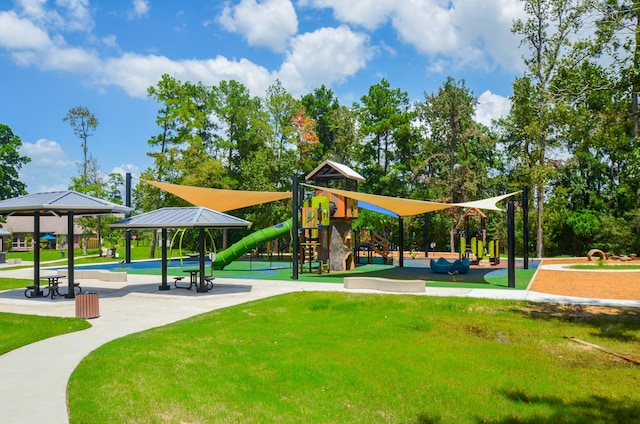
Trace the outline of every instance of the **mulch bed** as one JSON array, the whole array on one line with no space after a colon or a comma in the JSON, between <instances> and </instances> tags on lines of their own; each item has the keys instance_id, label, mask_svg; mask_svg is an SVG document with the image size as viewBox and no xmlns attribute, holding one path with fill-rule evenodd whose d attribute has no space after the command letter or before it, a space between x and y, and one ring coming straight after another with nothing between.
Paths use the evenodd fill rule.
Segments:
<instances>
[{"instance_id":1,"label":"mulch bed","mask_svg":"<svg viewBox=\"0 0 640 424\"><path fill-rule=\"evenodd\" d=\"M530 290L543 293L590 298L617 300L640 300L640 270L635 272L616 271L606 272L574 271L560 271L539 269L531 285ZM589 264L588 259L558 260L545 260L542 265L549 264Z\"/></svg>"}]
</instances>

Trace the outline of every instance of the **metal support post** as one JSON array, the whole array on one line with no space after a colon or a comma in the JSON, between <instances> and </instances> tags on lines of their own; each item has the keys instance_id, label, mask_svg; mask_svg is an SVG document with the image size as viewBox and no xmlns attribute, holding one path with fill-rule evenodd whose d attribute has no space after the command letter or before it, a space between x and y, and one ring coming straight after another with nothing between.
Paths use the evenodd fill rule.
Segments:
<instances>
[{"instance_id":1,"label":"metal support post","mask_svg":"<svg viewBox=\"0 0 640 424\"><path fill-rule=\"evenodd\" d=\"M514 202L510 200L507 204L507 219L508 241L508 287L515 288L515 231L514 208Z\"/></svg>"}]
</instances>

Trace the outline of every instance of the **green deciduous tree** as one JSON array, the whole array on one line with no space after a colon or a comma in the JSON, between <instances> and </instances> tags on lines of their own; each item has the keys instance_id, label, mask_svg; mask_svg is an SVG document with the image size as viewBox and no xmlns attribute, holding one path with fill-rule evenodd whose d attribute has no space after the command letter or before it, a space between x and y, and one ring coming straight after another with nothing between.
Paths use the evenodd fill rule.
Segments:
<instances>
[{"instance_id":1,"label":"green deciduous tree","mask_svg":"<svg viewBox=\"0 0 640 424\"><path fill-rule=\"evenodd\" d=\"M465 202L483 192L482 187L486 187L488 170L491 163L493 148L493 140L485 133L485 129L473 120L477 101L463 81L456 81L450 76L435 94L425 94L425 101L417 105L423 127L425 145L422 150L422 160L414 172L417 177L429 182L432 194L447 202ZM449 241L452 251L455 245L454 239L462 212L456 209L450 209L447 214L451 217L450 223Z\"/></svg>"},{"instance_id":2,"label":"green deciduous tree","mask_svg":"<svg viewBox=\"0 0 640 424\"><path fill-rule=\"evenodd\" d=\"M514 108L509 122L517 127L510 127L508 143L511 152L515 155L520 151L520 162L523 168L519 169L534 186L537 220L536 252L538 257L543 256L545 191L554 172L554 165L548 156L550 149L559 145L558 128L561 124L555 120L556 109L562 102L562 98L554 89L554 81L562 64L565 68L579 65L574 59L572 63L562 62L571 53L571 37L582 27L585 8L585 3L568 0L523 0L526 18L516 20L511 30L521 37L521 46L525 49L524 60L526 68L524 77L516 79L512 101ZM524 148L518 150L518 145Z\"/></svg>"},{"instance_id":3,"label":"green deciduous tree","mask_svg":"<svg viewBox=\"0 0 640 424\"><path fill-rule=\"evenodd\" d=\"M305 109L308 116L316 122L316 132L320 143L322 147L312 159L316 162L320 162L324 158L333 150L336 142L336 133L332 121L332 114L340 107L339 102L331 89L323 85L311 92L301 97L301 102Z\"/></svg>"},{"instance_id":4,"label":"green deciduous tree","mask_svg":"<svg viewBox=\"0 0 640 424\"><path fill-rule=\"evenodd\" d=\"M20 181L19 171L23 166L31 161L30 157L21 156L19 151L22 144L20 137L14 134L11 128L5 124L0 124L0 177L0 200L22 195L26 194L26 185Z\"/></svg>"},{"instance_id":5,"label":"green deciduous tree","mask_svg":"<svg viewBox=\"0 0 640 424\"><path fill-rule=\"evenodd\" d=\"M362 142L359 160L363 175L368 179L365 183L372 193L394 195L400 187L398 184L385 184L385 176L389 175L391 167L396 161L397 144L407 140L405 137L408 133L414 114L410 109L410 104L408 94L400 89L392 89L388 80L382 79L379 83L372 85L366 94L361 97L361 104L353 105L357 114Z\"/></svg>"},{"instance_id":6,"label":"green deciduous tree","mask_svg":"<svg viewBox=\"0 0 640 424\"><path fill-rule=\"evenodd\" d=\"M252 96L247 88L237 81L221 81L218 86L214 87L215 95L214 110L219 128L215 135L218 157L227 168L230 174L236 178L240 177L241 162L253 152L264 148L266 140L262 136L265 132L263 123L260 98Z\"/></svg>"},{"instance_id":7,"label":"green deciduous tree","mask_svg":"<svg viewBox=\"0 0 640 424\"><path fill-rule=\"evenodd\" d=\"M333 148L327 152L328 158L333 160L339 163L343 163L353 168L360 168L354 153L359 143L359 138L357 126L357 115L349 108L341 105L330 113L328 118L329 124L329 128L334 137L333 140Z\"/></svg>"}]
</instances>

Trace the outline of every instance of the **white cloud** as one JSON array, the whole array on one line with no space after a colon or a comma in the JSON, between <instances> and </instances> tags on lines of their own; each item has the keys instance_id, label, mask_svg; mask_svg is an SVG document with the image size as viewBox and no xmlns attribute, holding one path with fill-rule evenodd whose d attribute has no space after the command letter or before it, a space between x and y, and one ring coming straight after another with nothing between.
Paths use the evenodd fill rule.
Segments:
<instances>
[{"instance_id":1,"label":"white cloud","mask_svg":"<svg viewBox=\"0 0 640 424\"><path fill-rule=\"evenodd\" d=\"M335 18L342 22L359 25L370 30L376 29L387 21L397 5L405 3L413 3L413 1L401 0L402 1L394 0L302 0L298 3L302 6L309 6L317 8L332 8Z\"/></svg>"},{"instance_id":2,"label":"white cloud","mask_svg":"<svg viewBox=\"0 0 640 424\"><path fill-rule=\"evenodd\" d=\"M271 74L265 69L245 59L237 61L231 61L221 56L206 60L192 60L174 61L164 56L146 55L140 55L128 53L120 57L106 60L102 65L102 71L96 78L98 83L102 85L112 85L122 87L131 97L147 97L147 87L156 85L162 75L166 73L180 80L200 81L204 84L213 85L218 83L222 80L234 79L242 83L254 93L263 92L272 80Z\"/></svg>"},{"instance_id":3,"label":"white cloud","mask_svg":"<svg viewBox=\"0 0 640 424\"><path fill-rule=\"evenodd\" d=\"M114 167L109 173L110 174L112 173L119 174L124 178L127 172L132 174L132 176L136 176L140 174L140 167L136 165L132 164L121 164L119 165Z\"/></svg>"},{"instance_id":4,"label":"white cloud","mask_svg":"<svg viewBox=\"0 0 640 424\"><path fill-rule=\"evenodd\" d=\"M115 35L111 34L102 38L102 43L106 46L114 48L118 48L117 38Z\"/></svg>"},{"instance_id":5,"label":"white cloud","mask_svg":"<svg viewBox=\"0 0 640 424\"><path fill-rule=\"evenodd\" d=\"M419 52L428 54L450 52L458 46L458 37L452 22L451 9L439 7L431 2L406 1L398 3L392 19L393 26L404 41L414 46Z\"/></svg>"},{"instance_id":6,"label":"white cloud","mask_svg":"<svg viewBox=\"0 0 640 424\"><path fill-rule=\"evenodd\" d=\"M35 25L29 20L18 17L15 12L11 11L0 12L0 46L10 49L37 49L51 45L51 41L47 33ZM20 34L19 38L16 34Z\"/></svg>"},{"instance_id":7,"label":"white cloud","mask_svg":"<svg viewBox=\"0 0 640 424\"><path fill-rule=\"evenodd\" d=\"M133 6L132 10L128 14L129 19L134 19L144 17L148 15L150 8L148 0L133 0Z\"/></svg>"},{"instance_id":8,"label":"white cloud","mask_svg":"<svg viewBox=\"0 0 640 424\"><path fill-rule=\"evenodd\" d=\"M290 91L301 92L316 87L322 84L329 85L336 82L342 82L348 77L353 75L363 68L372 55L372 51L366 44L368 39L366 35L354 32L345 26L337 28L323 28L311 33L302 34L291 40L291 50L277 75Z\"/></svg>"},{"instance_id":9,"label":"white cloud","mask_svg":"<svg viewBox=\"0 0 640 424\"><path fill-rule=\"evenodd\" d=\"M345 23L359 25L371 30L377 29L390 21L401 40L415 49L418 53L439 59L446 58L450 68L460 68L465 67L489 69L495 62L509 70L517 69L520 65L517 38L510 31L513 19L523 16L523 6L521 0L495 0L491 1L465 0L458 0L446 2L434 0L300 0L300 6L332 9L336 19Z\"/></svg>"},{"instance_id":10,"label":"white cloud","mask_svg":"<svg viewBox=\"0 0 640 424\"><path fill-rule=\"evenodd\" d=\"M490 58L505 69L510 70L519 70L523 64L520 59L519 42L518 37L510 32L513 20L524 17L524 9L521 0L494 0L490 2L478 2L474 0L458 0L453 15L453 20L459 31L459 35L462 46L472 46L475 51L484 56L484 60Z\"/></svg>"},{"instance_id":11,"label":"white cloud","mask_svg":"<svg viewBox=\"0 0 640 424\"><path fill-rule=\"evenodd\" d=\"M491 126L492 120L496 120L507 116L511 107L511 101L507 98L495 94L488 90L480 95L475 113L475 120L480 123L489 127Z\"/></svg>"},{"instance_id":12,"label":"white cloud","mask_svg":"<svg viewBox=\"0 0 640 424\"><path fill-rule=\"evenodd\" d=\"M57 142L44 139L40 139L33 143L23 142L20 148L20 153L33 159L30 163L40 167L48 167L67 166L66 155L61 146Z\"/></svg>"},{"instance_id":13,"label":"white cloud","mask_svg":"<svg viewBox=\"0 0 640 424\"><path fill-rule=\"evenodd\" d=\"M227 31L240 34L245 37L249 45L267 47L275 51L283 51L290 37L298 31L298 22L295 10L290 0L265 0L259 3L254 0L242 0L238 5L232 7L226 6L218 20Z\"/></svg>"},{"instance_id":14,"label":"white cloud","mask_svg":"<svg viewBox=\"0 0 640 424\"><path fill-rule=\"evenodd\" d=\"M59 47L51 45L39 49L25 50L17 50L12 53L12 56L17 63L22 66L35 66L44 70L52 70L69 72L77 75L86 76L100 71L101 67L101 60L96 53L79 48L75 48Z\"/></svg>"},{"instance_id":15,"label":"white cloud","mask_svg":"<svg viewBox=\"0 0 640 424\"><path fill-rule=\"evenodd\" d=\"M45 139L40 139L33 143L23 142L20 148L20 154L31 158L31 162L25 165L20 171L20 179L27 185L29 193L65 190L69 187L69 174L73 175L75 169L74 162L68 159L66 154L61 146L57 142ZM41 183L46 181L46 185Z\"/></svg>"},{"instance_id":16,"label":"white cloud","mask_svg":"<svg viewBox=\"0 0 640 424\"><path fill-rule=\"evenodd\" d=\"M64 11L64 23L65 21L64 29L70 31L91 31L95 25L89 8L89 0L56 0L56 5L62 7Z\"/></svg>"},{"instance_id":17,"label":"white cloud","mask_svg":"<svg viewBox=\"0 0 640 424\"><path fill-rule=\"evenodd\" d=\"M39 26L60 30L73 31L91 31L94 27L94 21L89 8L89 0L56 0L55 5L58 9L47 9L47 0L19 0L15 3L20 9L21 15L29 19Z\"/></svg>"}]
</instances>

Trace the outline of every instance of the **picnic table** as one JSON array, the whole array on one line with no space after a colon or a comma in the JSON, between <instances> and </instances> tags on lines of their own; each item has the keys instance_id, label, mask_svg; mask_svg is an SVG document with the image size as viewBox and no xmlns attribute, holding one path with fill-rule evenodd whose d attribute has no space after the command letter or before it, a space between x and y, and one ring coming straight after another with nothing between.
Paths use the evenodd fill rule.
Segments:
<instances>
[{"instance_id":1,"label":"picnic table","mask_svg":"<svg viewBox=\"0 0 640 424\"><path fill-rule=\"evenodd\" d=\"M60 296L59 289L59 282L60 278L64 278L64 275L51 275L47 276L42 276L41 279L48 281L47 288L48 292L45 296L44 292L41 288L40 281L36 281L34 285L27 286L25 292L25 297L29 298L38 297L49 297L54 298L56 294Z\"/></svg>"},{"instance_id":2,"label":"picnic table","mask_svg":"<svg viewBox=\"0 0 640 424\"><path fill-rule=\"evenodd\" d=\"M189 290L194 286L198 289L198 276L201 270L197 269L186 269L182 271L185 273L189 273L189 286L187 287L177 285L185 278L183 277L174 277L174 286L177 288L181 288ZM204 280L206 284L207 291L213 288L213 276L205 276Z\"/></svg>"},{"instance_id":3,"label":"picnic table","mask_svg":"<svg viewBox=\"0 0 640 424\"><path fill-rule=\"evenodd\" d=\"M56 295L61 297L67 295L63 293L60 293L60 289L59 284L61 278L66 278L66 275L50 275L46 276L42 276L41 279L44 280L46 279L48 283L46 287L47 291L46 295L41 288L40 281L37 281L34 285L30 285L26 287L25 293L25 297L29 298L38 297L49 297L52 299L54 299ZM82 289L78 283L74 283L74 289L78 288L80 293Z\"/></svg>"}]
</instances>

